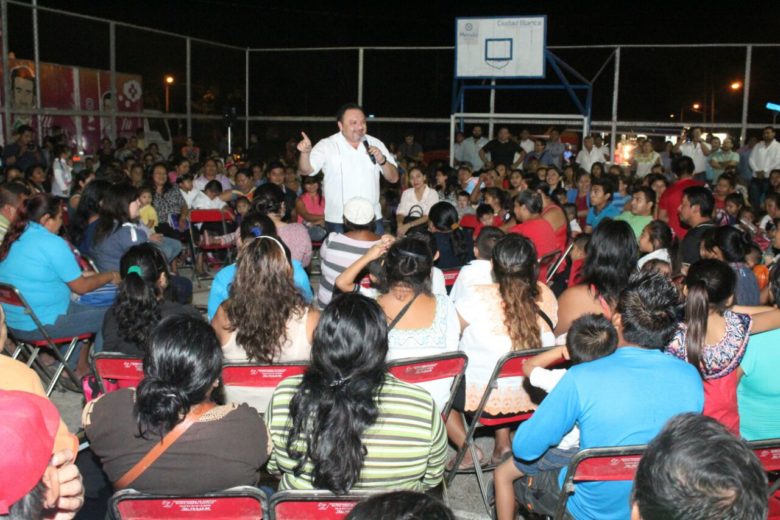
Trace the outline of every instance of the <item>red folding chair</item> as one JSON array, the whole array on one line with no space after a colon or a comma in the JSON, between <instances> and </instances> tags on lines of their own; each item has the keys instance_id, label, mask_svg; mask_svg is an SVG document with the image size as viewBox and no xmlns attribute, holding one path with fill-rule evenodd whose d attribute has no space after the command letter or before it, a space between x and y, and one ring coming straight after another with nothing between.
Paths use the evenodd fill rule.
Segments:
<instances>
[{"instance_id":1,"label":"red folding chair","mask_svg":"<svg viewBox=\"0 0 780 520\"><path fill-rule=\"evenodd\" d=\"M359 502L373 495L386 492L386 490L376 491L353 491L346 495L335 495L327 491L283 491L272 495L270 503L270 520L301 520L305 519L320 520L339 520L345 518Z\"/></svg>"},{"instance_id":2,"label":"red folding chair","mask_svg":"<svg viewBox=\"0 0 780 520\"><path fill-rule=\"evenodd\" d=\"M415 358L398 359L388 364L388 371L398 379L411 384L416 384L450 378L454 378L450 388L451 396L442 411L443 420L446 422L452 407L455 391L462 380L468 363L468 356L462 352L448 352L444 354Z\"/></svg>"},{"instance_id":3,"label":"red folding chair","mask_svg":"<svg viewBox=\"0 0 780 520\"><path fill-rule=\"evenodd\" d=\"M282 363L270 365L264 365L248 363L227 363L223 365L222 376L224 386L234 386L264 388L275 388L280 382L289 377L305 373L309 366L308 362L303 361Z\"/></svg>"},{"instance_id":4,"label":"red folding chair","mask_svg":"<svg viewBox=\"0 0 780 520\"><path fill-rule=\"evenodd\" d=\"M30 341L17 338L9 331L9 336L17 347L12 357L17 360L21 354L26 351L28 355L27 366L31 368L42 348L58 359L53 374L50 368L41 363L37 363L43 373L49 380L45 394L49 397L64 370L78 392L81 388L81 382L68 363L79 341L92 339L95 334L87 333L69 337L53 338L48 334L40 321L19 290L12 285L0 283L0 303L5 305L23 308L24 313L30 317L43 339ZM67 344L66 352L62 354L59 347Z\"/></svg>"},{"instance_id":5,"label":"red folding chair","mask_svg":"<svg viewBox=\"0 0 780 520\"><path fill-rule=\"evenodd\" d=\"M130 489L119 491L112 496L109 502L109 510L112 520L194 519L223 520L259 520L268 518L268 501L264 492L252 486L240 486L217 492L194 495L154 495L143 493Z\"/></svg>"},{"instance_id":6,"label":"red folding chair","mask_svg":"<svg viewBox=\"0 0 780 520\"><path fill-rule=\"evenodd\" d=\"M92 371L96 378L101 394L124 388L137 387L144 376L143 371L143 360L141 359L114 352L101 352L95 354L91 362L92 367Z\"/></svg>"},{"instance_id":7,"label":"red folding chair","mask_svg":"<svg viewBox=\"0 0 780 520\"><path fill-rule=\"evenodd\" d=\"M228 236L228 223L234 222L234 217L231 212L215 209L207 210L192 210L189 214L188 221L190 241L190 245L194 262L200 252L204 254L215 251L226 251L227 257L226 262L216 261L208 262L212 265L225 265L233 262L233 251L236 247L236 243L223 243L217 242L206 244L202 244L195 240L195 227L197 224L210 223L220 223L222 230L222 236ZM197 269L193 269L194 276L198 284L200 284L200 278L197 273Z\"/></svg>"},{"instance_id":8,"label":"red folding chair","mask_svg":"<svg viewBox=\"0 0 780 520\"><path fill-rule=\"evenodd\" d=\"M443 270L442 272L444 276L445 287L448 294L450 293L460 273L460 268L455 269L451 269Z\"/></svg>"},{"instance_id":9,"label":"red folding chair","mask_svg":"<svg viewBox=\"0 0 780 520\"><path fill-rule=\"evenodd\" d=\"M548 348L510 352L499 360L490 378L483 395L470 423L466 420L467 428L466 441L458 449L452 470L448 471L445 481L446 487L450 486L453 479L459 473L458 468L465 455L466 450L470 450L472 458L475 462L479 460L474 439L476 429L481 426L495 427L508 425L526 420L532 416L533 411L526 411L515 414L508 414L498 418L489 418L483 417L485 407L492 393L498 386L499 380L512 377L524 377L523 366L526 361L532 357L548 350ZM479 463L475 463L473 469L461 472L475 473L483 502L489 515L491 512L483 470ZM485 470L493 469L489 466Z\"/></svg>"},{"instance_id":10,"label":"red folding chair","mask_svg":"<svg viewBox=\"0 0 780 520\"><path fill-rule=\"evenodd\" d=\"M539 269L539 273L538 276L539 280L547 280L548 274L552 272L554 275L555 271L550 269L557 261L562 255L560 250L554 250L540 257L537 261Z\"/></svg>"},{"instance_id":11,"label":"red folding chair","mask_svg":"<svg viewBox=\"0 0 780 520\"><path fill-rule=\"evenodd\" d=\"M748 444L762 464L766 472L776 472L780 471L780 438L771 439L749 442ZM769 508L768 519L773 520L780 519L780 478L777 478L773 483L770 479L768 496L769 504Z\"/></svg>"},{"instance_id":12,"label":"red folding chair","mask_svg":"<svg viewBox=\"0 0 780 520\"><path fill-rule=\"evenodd\" d=\"M566 259L570 254L572 250L574 245L574 241L571 241L562 255L559 257L548 271L547 276L545 280L545 284L550 286L553 278L558 271L560 267Z\"/></svg>"},{"instance_id":13,"label":"red folding chair","mask_svg":"<svg viewBox=\"0 0 780 520\"><path fill-rule=\"evenodd\" d=\"M563 519L569 495L575 492L575 483L580 482L615 481L630 481L634 479L638 464L647 445L633 445L629 446L584 449L578 452L571 460L569 464L554 519Z\"/></svg>"}]
</instances>

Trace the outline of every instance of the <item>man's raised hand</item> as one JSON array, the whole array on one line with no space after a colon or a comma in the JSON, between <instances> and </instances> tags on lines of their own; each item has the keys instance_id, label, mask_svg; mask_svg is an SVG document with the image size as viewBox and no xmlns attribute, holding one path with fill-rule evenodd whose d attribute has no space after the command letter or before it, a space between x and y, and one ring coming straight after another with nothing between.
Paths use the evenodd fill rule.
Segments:
<instances>
[{"instance_id":1,"label":"man's raised hand","mask_svg":"<svg viewBox=\"0 0 780 520\"><path fill-rule=\"evenodd\" d=\"M310 139L305 133L301 131L302 139L297 145L297 150L302 153L310 153L312 149L312 144Z\"/></svg>"}]
</instances>

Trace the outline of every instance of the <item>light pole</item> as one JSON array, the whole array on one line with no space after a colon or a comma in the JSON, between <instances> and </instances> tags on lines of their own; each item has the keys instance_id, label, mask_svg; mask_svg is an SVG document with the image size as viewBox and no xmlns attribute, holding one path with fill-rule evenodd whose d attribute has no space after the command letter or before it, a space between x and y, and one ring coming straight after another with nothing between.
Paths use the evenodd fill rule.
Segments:
<instances>
[{"instance_id":1,"label":"light pole","mask_svg":"<svg viewBox=\"0 0 780 520\"><path fill-rule=\"evenodd\" d=\"M167 75L164 77L165 99L165 111L166 113L170 112L170 88L173 84L175 80L172 75Z\"/></svg>"}]
</instances>

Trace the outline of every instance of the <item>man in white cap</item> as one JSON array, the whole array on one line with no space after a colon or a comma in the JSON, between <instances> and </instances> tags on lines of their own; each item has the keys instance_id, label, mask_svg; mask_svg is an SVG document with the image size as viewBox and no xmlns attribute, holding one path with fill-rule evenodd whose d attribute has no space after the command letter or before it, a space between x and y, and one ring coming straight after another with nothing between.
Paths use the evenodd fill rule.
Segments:
<instances>
[{"instance_id":1,"label":"man in white cap","mask_svg":"<svg viewBox=\"0 0 780 520\"><path fill-rule=\"evenodd\" d=\"M310 138L302 132L303 139L298 143L297 148L300 153L299 164L299 171L306 175L314 175L323 171L323 189L325 201L325 222L328 232L344 232L342 221L344 204L355 196L367 199L373 206L377 233L381 234L383 230L379 200L380 174L390 183L398 182L399 175L395 159L380 140L368 135L365 113L359 105L351 103L342 106L337 113L339 132L321 140L313 147Z\"/></svg>"},{"instance_id":2,"label":"man in white cap","mask_svg":"<svg viewBox=\"0 0 780 520\"><path fill-rule=\"evenodd\" d=\"M380 235L375 232L375 225L376 217L374 204L367 199L360 197L355 197L347 201L343 208L343 226L344 232L331 233L323 243L320 249L322 272L317 297L317 304L320 309L324 308L332 299L335 287L335 279L348 267L367 252L370 247L380 240Z\"/></svg>"}]
</instances>

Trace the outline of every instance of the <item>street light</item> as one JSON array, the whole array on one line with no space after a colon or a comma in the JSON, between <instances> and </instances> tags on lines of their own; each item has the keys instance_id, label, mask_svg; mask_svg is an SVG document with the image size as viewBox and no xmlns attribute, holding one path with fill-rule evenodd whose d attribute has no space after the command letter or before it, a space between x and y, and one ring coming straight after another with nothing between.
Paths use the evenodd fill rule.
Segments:
<instances>
[{"instance_id":1,"label":"street light","mask_svg":"<svg viewBox=\"0 0 780 520\"><path fill-rule=\"evenodd\" d=\"M732 91L736 91L741 89L743 85L741 81L735 81L730 84L730 88Z\"/></svg>"},{"instance_id":2,"label":"street light","mask_svg":"<svg viewBox=\"0 0 780 520\"><path fill-rule=\"evenodd\" d=\"M167 75L164 77L165 97L165 111L167 114L170 110L170 88L173 84L175 80L172 75Z\"/></svg>"}]
</instances>

